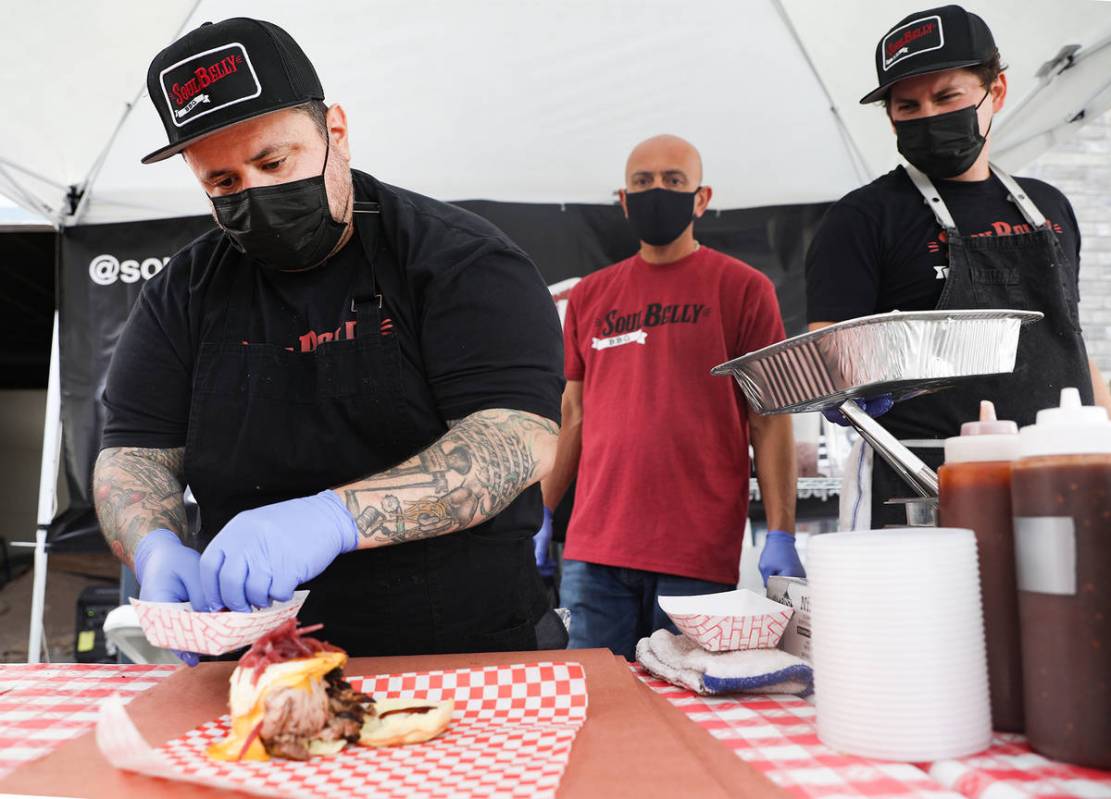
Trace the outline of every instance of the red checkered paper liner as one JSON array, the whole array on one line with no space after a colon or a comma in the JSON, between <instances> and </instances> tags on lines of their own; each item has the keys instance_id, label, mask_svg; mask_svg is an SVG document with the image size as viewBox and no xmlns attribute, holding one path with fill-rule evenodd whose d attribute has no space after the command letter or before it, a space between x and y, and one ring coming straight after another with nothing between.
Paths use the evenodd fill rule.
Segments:
<instances>
[{"instance_id":1,"label":"red checkered paper liner","mask_svg":"<svg viewBox=\"0 0 1111 799\"><path fill-rule=\"evenodd\" d=\"M209 655L221 655L252 644L259 638L297 615L309 592L305 590L295 592L293 599L247 613L237 612L195 612L189 603L146 602L135 598L130 599L147 640L154 646Z\"/></svg>"},{"instance_id":2,"label":"red checkered paper liner","mask_svg":"<svg viewBox=\"0 0 1111 799\"><path fill-rule=\"evenodd\" d=\"M839 753L821 743L817 736L814 706L798 697L786 695L759 695L701 696L658 679L636 666L634 671L640 679L749 764L794 796L810 799L831 799L835 797L922 797L932 799L962 799L961 795L946 789L913 764L877 761Z\"/></svg>"},{"instance_id":3,"label":"red checkered paper liner","mask_svg":"<svg viewBox=\"0 0 1111 799\"><path fill-rule=\"evenodd\" d=\"M107 701L97 727L98 746L113 766L146 774L268 796L300 797L374 797L381 799L518 796L554 797L577 733L586 719L587 695L584 669L578 663L542 663L348 678L353 686L380 698L451 699L456 703L452 724L440 737L422 744L385 748L350 746L337 755L301 762L273 759L267 762L222 762L208 759L205 748L226 736L230 719L225 715L153 750L145 743L121 706Z\"/></svg>"},{"instance_id":4,"label":"red checkered paper liner","mask_svg":"<svg viewBox=\"0 0 1111 799\"><path fill-rule=\"evenodd\" d=\"M923 766L937 782L971 799L1023 799L1057 797L1111 797L1111 772L1098 770L1052 761L1032 751L1024 736L996 733L990 749L980 754L958 759L942 760Z\"/></svg>"},{"instance_id":5,"label":"red checkered paper liner","mask_svg":"<svg viewBox=\"0 0 1111 799\"><path fill-rule=\"evenodd\" d=\"M122 703L153 687L176 670L174 665L26 664L0 665L0 777L5 776L21 765L48 754L69 740L91 730L96 725L98 705L107 697L118 694Z\"/></svg>"},{"instance_id":6,"label":"red checkered paper liner","mask_svg":"<svg viewBox=\"0 0 1111 799\"><path fill-rule=\"evenodd\" d=\"M704 649L713 652L768 648L776 648L794 611L793 607L785 607L783 611L755 616L727 616L692 614L675 614L670 617L681 632L694 640Z\"/></svg>"}]
</instances>

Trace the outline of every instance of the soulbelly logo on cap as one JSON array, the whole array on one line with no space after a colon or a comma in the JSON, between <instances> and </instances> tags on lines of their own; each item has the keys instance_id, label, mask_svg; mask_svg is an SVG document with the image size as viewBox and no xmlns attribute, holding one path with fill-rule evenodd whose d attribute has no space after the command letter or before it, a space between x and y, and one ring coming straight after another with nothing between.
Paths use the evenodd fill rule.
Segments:
<instances>
[{"instance_id":1,"label":"soulbelly logo on cap","mask_svg":"<svg viewBox=\"0 0 1111 799\"><path fill-rule=\"evenodd\" d=\"M262 92L262 88L246 48L240 42L232 42L225 46L210 49L186 58L162 70L159 80L170 115L170 121L178 128L206 115L259 96Z\"/></svg>"},{"instance_id":2,"label":"soulbelly logo on cap","mask_svg":"<svg viewBox=\"0 0 1111 799\"><path fill-rule=\"evenodd\" d=\"M200 139L248 120L313 101L324 101L324 92L312 63L301 48L285 30L270 22L244 17L237 17L214 23L204 23L173 42L154 56L147 70L148 93L166 132L168 143L142 158L143 163L158 162L179 153Z\"/></svg>"},{"instance_id":3,"label":"soulbelly logo on cap","mask_svg":"<svg viewBox=\"0 0 1111 799\"><path fill-rule=\"evenodd\" d=\"M948 5L916 12L908 15L895 24L877 43L875 50L875 64L878 86L859 100L864 104L883 100L893 85L907 78L988 63L998 55L992 34L983 19L956 5Z\"/></svg>"},{"instance_id":4,"label":"soulbelly logo on cap","mask_svg":"<svg viewBox=\"0 0 1111 799\"><path fill-rule=\"evenodd\" d=\"M944 44L944 33L940 16L935 15L916 19L890 32L882 41L883 61L883 69L886 71L896 64L910 57L942 48Z\"/></svg>"}]
</instances>

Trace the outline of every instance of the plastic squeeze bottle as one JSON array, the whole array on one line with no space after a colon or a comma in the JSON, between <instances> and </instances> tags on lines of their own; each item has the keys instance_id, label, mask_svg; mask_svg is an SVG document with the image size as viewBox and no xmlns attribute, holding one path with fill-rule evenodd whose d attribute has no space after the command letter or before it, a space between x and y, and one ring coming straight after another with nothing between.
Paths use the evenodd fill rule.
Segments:
<instances>
[{"instance_id":1,"label":"plastic squeeze bottle","mask_svg":"<svg viewBox=\"0 0 1111 799\"><path fill-rule=\"evenodd\" d=\"M979 420L962 424L960 436L945 440L945 462L939 470L939 524L943 527L967 528L974 531L977 542L993 727L999 731L1019 732L1023 730L1022 668L1014 546L1014 534L1011 496L1012 466L1020 448L1016 422L997 420L993 403L982 401Z\"/></svg>"},{"instance_id":2,"label":"plastic squeeze bottle","mask_svg":"<svg viewBox=\"0 0 1111 799\"><path fill-rule=\"evenodd\" d=\"M1059 407L1038 411L1036 423L1020 430L1019 458L1014 465L1012 484L1019 611L1022 644L1026 734L1032 747L1048 757L1095 768L1111 769L1111 422L1102 406L1083 406L1076 388L1064 388Z\"/></svg>"}]
</instances>

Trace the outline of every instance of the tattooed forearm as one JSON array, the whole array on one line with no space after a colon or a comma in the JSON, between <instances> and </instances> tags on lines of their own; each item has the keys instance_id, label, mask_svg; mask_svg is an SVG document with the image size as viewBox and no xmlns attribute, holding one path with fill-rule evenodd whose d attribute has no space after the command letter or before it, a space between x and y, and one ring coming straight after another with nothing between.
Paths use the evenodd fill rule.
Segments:
<instances>
[{"instance_id":1,"label":"tattooed forearm","mask_svg":"<svg viewBox=\"0 0 1111 799\"><path fill-rule=\"evenodd\" d=\"M363 480L336 489L355 518L362 540L360 547L378 547L441 535L475 526L499 513L530 485L538 481L551 468L559 426L548 419L521 411L487 410L449 424L451 429L429 448L397 466Z\"/></svg>"},{"instance_id":2,"label":"tattooed forearm","mask_svg":"<svg viewBox=\"0 0 1111 799\"><path fill-rule=\"evenodd\" d=\"M166 528L182 536L186 530L183 490L184 449L108 448L100 453L94 471L94 501L101 528L115 556L130 566L137 543L148 533L159 528Z\"/></svg>"}]
</instances>

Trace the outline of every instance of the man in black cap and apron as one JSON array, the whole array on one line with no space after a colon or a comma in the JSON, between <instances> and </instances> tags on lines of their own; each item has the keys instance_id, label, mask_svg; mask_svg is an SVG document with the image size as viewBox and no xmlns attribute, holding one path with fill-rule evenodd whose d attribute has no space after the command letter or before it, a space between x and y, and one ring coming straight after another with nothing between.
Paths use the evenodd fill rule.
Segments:
<instances>
[{"instance_id":1,"label":"man in black cap and apron","mask_svg":"<svg viewBox=\"0 0 1111 799\"><path fill-rule=\"evenodd\" d=\"M811 330L856 317L893 311L993 308L1037 310L1045 319L1023 329L1014 374L966 381L960 386L891 405L890 398L876 397L862 404L933 469L941 465L943 439L958 434L961 423L977 418L980 399L994 401L999 417L1031 425L1037 410L1058 404L1061 387L1078 386L1086 403L1107 396L1102 377L1087 357L1078 319L1079 229L1069 201L1055 188L1035 179L1016 180L989 162L992 119L1003 107L1008 85L992 35L982 18L953 5L912 13L880 39L875 56L879 86L862 98L861 103L883 102L895 133L899 152L909 163L848 194L830 209L809 250L807 258L808 317ZM856 529L906 523L904 510L884 501L914 494L887 463L877 456L872 463L869 500L866 461L850 463L845 472L860 483L842 496L842 525ZM861 447L856 452L861 460L870 455Z\"/></svg>"},{"instance_id":2,"label":"man in black cap and apron","mask_svg":"<svg viewBox=\"0 0 1111 799\"><path fill-rule=\"evenodd\" d=\"M289 599L300 585L311 590L299 620L325 623L327 638L356 656L536 648L535 626L548 610L530 539L542 519L539 481L554 461L563 380L560 323L546 286L529 258L500 231L474 215L350 170L347 120L340 105L327 106L314 67L290 35L269 22L232 18L195 29L157 55L148 70L148 88L170 143L143 159L146 164L181 153L210 199L218 228L189 244L143 289L115 351L104 394L107 420L94 480L100 524L116 556L135 567L144 600L191 602L195 609L245 611ZM200 535L187 532L181 496L189 485L201 509Z\"/></svg>"}]
</instances>

